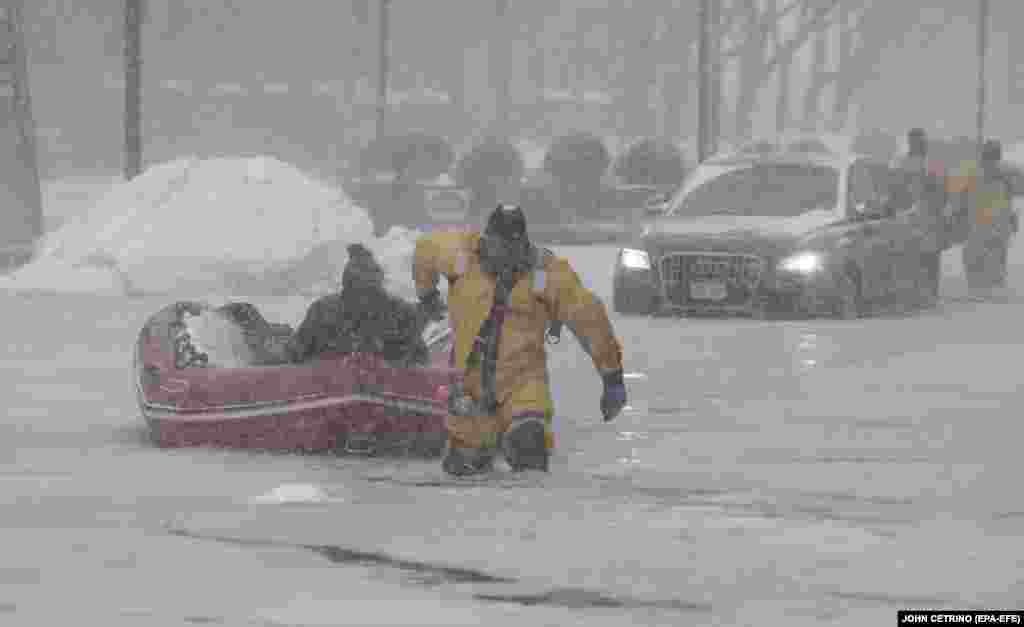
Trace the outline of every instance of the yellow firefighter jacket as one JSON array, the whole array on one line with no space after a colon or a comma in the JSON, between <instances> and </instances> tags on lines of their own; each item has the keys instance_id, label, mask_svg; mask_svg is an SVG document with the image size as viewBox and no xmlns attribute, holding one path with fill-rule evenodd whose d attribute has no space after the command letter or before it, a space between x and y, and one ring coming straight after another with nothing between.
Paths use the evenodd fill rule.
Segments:
<instances>
[{"instance_id":1,"label":"yellow firefighter jacket","mask_svg":"<svg viewBox=\"0 0 1024 627\"><path fill-rule=\"evenodd\" d=\"M983 238L998 237L1008 238L1012 233L1012 214L1011 185L1008 177L1000 172L987 176L982 172L977 162L967 161L962 163L956 176L950 177L948 191L952 193L963 193L966 197L966 208L969 213L970 235Z\"/></svg>"},{"instance_id":2,"label":"yellow firefighter jacket","mask_svg":"<svg viewBox=\"0 0 1024 627\"><path fill-rule=\"evenodd\" d=\"M538 254L531 272L519 277L511 293L498 347L495 387L497 402L502 403L518 388L527 383L547 383L547 374L545 339L548 322L564 321L602 374L622 368L622 352L603 303L583 285L568 261L552 254ZM454 336L454 367L464 370L475 339L493 304L496 278L481 269L478 251L480 232L467 230L434 233L421 237L416 244L413 263L414 280L421 295L437 287L441 274L449 281L448 308ZM479 390L479 367L467 374L467 388Z\"/></svg>"}]
</instances>

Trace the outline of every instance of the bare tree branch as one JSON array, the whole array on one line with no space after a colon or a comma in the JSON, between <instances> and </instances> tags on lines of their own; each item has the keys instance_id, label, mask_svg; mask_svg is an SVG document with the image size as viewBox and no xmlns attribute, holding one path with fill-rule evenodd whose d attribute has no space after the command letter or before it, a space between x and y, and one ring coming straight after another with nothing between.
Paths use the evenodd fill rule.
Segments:
<instances>
[{"instance_id":1,"label":"bare tree branch","mask_svg":"<svg viewBox=\"0 0 1024 627\"><path fill-rule=\"evenodd\" d=\"M789 54L800 48L810 35L818 29L820 25L840 3L848 0L828 0L825 6L813 13L811 3L807 0L793 0L788 6L770 10L750 20L759 26L746 35L750 37L759 37L765 45L770 38L763 37L763 33L771 31L774 24L792 15L798 8L812 14L802 26L793 40L800 40L783 45L779 37L777 49L788 49L794 43L793 50ZM744 48L742 43L722 51L722 57L728 59L738 57ZM748 9L748 17L751 6L756 11L756 2L747 1L744 7ZM769 59L767 65L772 66L778 61L777 56ZM861 1L862 8L866 0Z\"/></svg>"},{"instance_id":2,"label":"bare tree branch","mask_svg":"<svg viewBox=\"0 0 1024 627\"><path fill-rule=\"evenodd\" d=\"M789 5L781 8L777 9L775 17L777 21L783 19L787 17L791 14L797 9L801 7L801 2L798 0L793 0Z\"/></svg>"},{"instance_id":3,"label":"bare tree branch","mask_svg":"<svg viewBox=\"0 0 1024 627\"><path fill-rule=\"evenodd\" d=\"M740 53L740 46L736 46L725 50L721 54L722 59L729 59L738 57Z\"/></svg>"},{"instance_id":4,"label":"bare tree branch","mask_svg":"<svg viewBox=\"0 0 1024 627\"><path fill-rule=\"evenodd\" d=\"M742 12L737 5L730 3L727 8L723 2L722 10L720 15L721 21L719 27L719 36L723 41L736 35L737 38L741 38L743 33L742 22Z\"/></svg>"},{"instance_id":5,"label":"bare tree branch","mask_svg":"<svg viewBox=\"0 0 1024 627\"><path fill-rule=\"evenodd\" d=\"M846 41L843 45L847 47L843 52L845 54L844 61L846 66L856 62L860 57L865 46L862 36L862 40L857 46ZM839 71L825 71L818 73L823 86L827 86L839 80L843 75L846 70L841 63ZM849 9L852 11L851 18L857 26L854 28L859 28L862 22L864 15L869 11L870 0L863 0L856 9Z\"/></svg>"},{"instance_id":6,"label":"bare tree branch","mask_svg":"<svg viewBox=\"0 0 1024 627\"><path fill-rule=\"evenodd\" d=\"M768 32L780 22L791 14L797 9L801 7L801 3L797 0L793 0L788 6L780 8L777 6L765 12L762 18L761 23L762 32Z\"/></svg>"},{"instance_id":7,"label":"bare tree branch","mask_svg":"<svg viewBox=\"0 0 1024 627\"><path fill-rule=\"evenodd\" d=\"M728 12L728 28L722 30L722 39L735 35L735 39L741 42L731 49L721 51L720 53L723 59L737 56L745 45L749 44L750 37L762 37L762 31L759 27L760 21L760 13L756 0L736 0Z\"/></svg>"},{"instance_id":8,"label":"bare tree branch","mask_svg":"<svg viewBox=\"0 0 1024 627\"><path fill-rule=\"evenodd\" d=\"M824 8L817 10L808 21L802 24L796 35L781 47L775 50L773 55L767 59L763 66L768 72L783 58L790 57L796 53L811 36L818 31L842 0L830 0Z\"/></svg>"},{"instance_id":9,"label":"bare tree branch","mask_svg":"<svg viewBox=\"0 0 1024 627\"><path fill-rule=\"evenodd\" d=\"M891 11L892 6L886 2L871 3L857 14L854 28L860 34L860 42L849 51L841 66L839 75L830 77L837 82L840 97L848 104L863 84L863 79L870 75L888 49L900 41L904 41L914 32L919 34L925 31L918 23L916 11Z\"/></svg>"}]
</instances>

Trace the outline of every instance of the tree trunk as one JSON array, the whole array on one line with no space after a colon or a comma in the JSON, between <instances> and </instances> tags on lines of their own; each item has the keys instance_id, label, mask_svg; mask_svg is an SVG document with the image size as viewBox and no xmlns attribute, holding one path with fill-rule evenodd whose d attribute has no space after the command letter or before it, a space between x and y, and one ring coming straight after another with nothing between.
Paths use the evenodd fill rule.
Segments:
<instances>
[{"instance_id":1,"label":"tree trunk","mask_svg":"<svg viewBox=\"0 0 1024 627\"><path fill-rule=\"evenodd\" d=\"M508 8L508 0L495 0L494 13L491 17L492 24L491 35L488 48L489 54L489 78L495 101L495 109L492 130L499 135L503 135L508 132L509 66L507 61L508 55L508 38L506 17Z\"/></svg>"},{"instance_id":2,"label":"tree trunk","mask_svg":"<svg viewBox=\"0 0 1024 627\"><path fill-rule=\"evenodd\" d=\"M846 18L841 61L836 83L834 126L846 122L853 104L868 78L876 72L876 68L886 52L896 42L906 40L908 31L916 29L925 39L917 47L925 46L938 34L929 30L921 31L919 23L919 11L911 4L894 4L877 0L862 7ZM862 113L861 119L873 117Z\"/></svg>"},{"instance_id":3,"label":"tree trunk","mask_svg":"<svg viewBox=\"0 0 1024 627\"><path fill-rule=\"evenodd\" d=\"M652 81L651 69L646 62L649 57L647 50L650 45L649 36L649 31L643 33L642 38L639 42L634 38L628 39L624 47L626 53L623 62L623 75L622 82L625 101L624 106L626 127L630 129L641 129L639 134L647 134L652 111L650 101L648 97L649 87Z\"/></svg>"},{"instance_id":4,"label":"tree trunk","mask_svg":"<svg viewBox=\"0 0 1024 627\"><path fill-rule=\"evenodd\" d=\"M852 12L848 12L840 8L839 52L840 56L837 78L835 82L835 94L831 124L832 131L839 134L846 128L856 87L855 83L849 79L848 72L856 50L863 42L858 42L857 23L857 18Z\"/></svg>"},{"instance_id":5,"label":"tree trunk","mask_svg":"<svg viewBox=\"0 0 1024 627\"><path fill-rule=\"evenodd\" d=\"M1024 97L1024 38L1015 33L1008 36L1007 51L1007 68L1008 72L1007 79L1007 103L1020 103Z\"/></svg>"},{"instance_id":6,"label":"tree trunk","mask_svg":"<svg viewBox=\"0 0 1024 627\"><path fill-rule=\"evenodd\" d=\"M724 104L722 79L724 70L723 53L726 28L726 0L720 0L712 5L712 34L710 43L711 51L710 101L709 114L710 119L709 140L709 147L713 154L719 152L721 148L722 124Z\"/></svg>"},{"instance_id":7,"label":"tree trunk","mask_svg":"<svg viewBox=\"0 0 1024 627\"><path fill-rule=\"evenodd\" d=\"M746 15L746 36L740 46L739 56L738 81L739 88L733 113L733 136L738 142L750 137L752 125L752 113L757 101L765 70L764 63L763 34L760 27L756 0L748 0L745 4Z\"/></svg>"},{"instance_id":8,"label":"tree trunk","mask_svg":"<svg viewBox=\"0 0 1024 627\"><path fill-rule=\"evenodd\" d=\"M781 10L770 9L763 14L758 9L757 0L744 0L741 10L745 13L742 31L745 35L737 50L740 62L739 80L740 88L733 117L736 125L735 138L741 140L750 134L752 112L757 103L757 98L761 85L770 78L778 64L792 60L794 56L810 38L821 32L827 26L829 15L841 0L822 0L808 8L796 33L780 45L766 58L765 34L777 20L797 5L791 4Z\"/></svg>"},{"instance_id":9,"label":"tree trunk","mask_svg":"<svg viewBox=\"0 0 1024 627\"><path fill-rule=\"evenodd\" d=\"M665 73L662 91L665 101L665 137L680 138L684 132L681 126L683 105L686 96L684 91L688 83L689 45L682 45L688 39L687 22L677 19L670 19L667 25L665 36L666 43L662 44L661 49L667 49L668 58L675 60L675 64ZM678 1L673 1L670 5L671 14L679 17L683 9Z\"/></svg>"},{"instance_id":10,"label":"tree trunk","mask_svg":"<svg viewBox=\"0 0 1024 627\"><path fill-rule=\"evenodd\" d=\"M1009 33L1007 39L1007 67L1008 71L1007 82L1007 95L1006 102L1017 104L1024 101L1024 38L1018 31ZM999 6L1000 21L1004 16L1008 19L1007 23L1015 23L1008 20L1012 19L1019 24L1024 8L1020 2ZM1015 107L1007 110L1013 111Z\"/></svg>"},{"instance_id":11,"label":"tree trunk","mask_svg":"<svg viewBox=\"0 0 1024 627\"><path fill-rule=\"evenodd\" d=\"M777 134L782 134L789 128L791 112L790 111L791 103L790 99L791 83L792 59L778 63L777 72L777 93L775 115L775 130ZM781 32L782 28L781 24L776 23L773 35L774 48L778 51L782 37Z\"/></svg>"},{"instance_id":12,"label":"tree trunk","mask_svg":"<svg viewBox=\"0 0 1024 627\"><path fill-rule=\"evenodd\" d=\"M531 101L535 109L542 106L547 77L546 74L547 55L546 48L539 44L539 38L535 33L533 41L528 42L529 54L527 61L527 69L529 81L533 94ZM527 123L532 123L532 118Z\"/></svg>"},{"instance_id":13,"label":"tree trunk","mask_svg":"<svg viewBox=\"0 0 1024 627\"><path fill-rule=\"evenodd\" d=\"M824 31L816 34L812 54L812 61L809 76L810 81L805 92L803 108L803 124L806 128L811 125L817 125L821 118L821 97L831 78L826 70L827 52L827 35Z\"/></svg>"},{"instance_id":14,"label":"tree trunk","mask_svg":"<svg viewBox=\"0 0 1024 627\"><path fill-rule=\"evenodd\" d=\"M173 41L182 35L192 23L192 19L191 8L185 0L165 0L165 9L166 15L163 32L163 39L167 41Z\"/></svg>"},{"instance_id":15,"label":"tree trunk","mask_svg":"<svg viewBox=\"0 0 1024 627\"><path fill-rule=\"evenodd\" d=\"M666 75L664 89L666 101L665 118L665 137L677 138L682 136L683 130L681 126L683 106L685 95L682 90L682 86L687 84L687 75L681 68Z\"/></svg>"},{"instance_id":16,"label":"tree trunk","mask_svg":"<svg viewBox=\"0 0 1024 627\"><path fill-rule=\"evenodd\" d=\"M16 0L6 3L5 29L7 37L7 57L2 64L9 78L6 101L8 118L7 127L9 133L13 130L13 149L9 143L5 146L7 154L15 157L15 163L6 165L4 171L6 192L19 202L20 206L13 206L6 201L2 206L3 215L0 225L6 227L0 231L0 245L13 244L18 245L33 241L43 234L43 208L41 194L37 137L30 85L28 51L25 35L24 0ZM25 250L15 256L24 259ZM14 218L21 213L21 219Z\"/></svg>"},{"instance_id":17,"label":"tree trunk","mask_svg":"<svg viewBox=\"0 0 1024 627\"><path fill-rule=\"evenodd\" d=\"M451 61L451 70L446 73L449 78L446 82L445 89L448 95L452 109L457 111L465 109L465 67L462 61L462 54L454 56Z\"/></svg>"},{"instance_id":18,"label":"tree trunk","mask_svg":"<svg viewBox=\"0 0 1024 627\"><path fill-rule=\"evenodd\" d=\"M379 0L378 15L378 49L376 111L375 137L379 138L387 134L386 125L389 102L390 78L390 0Z\"/></svg>"},{"instance_id":19,"label":"tree trunk","mask_svg":"<svg viewBox=\"0 0 1024 627\"><path fill-rule=\"evenodd\" d=\"M791 63L785 63L779 65L778 72L778 91L777 95L775 129L778 134L784 133L789 129L791 120L791 101L790 97L791 85Z\"/></svg>"},{"instance_id":20,"label":"tree trunk","mask_svg":"<svg viewBox=\"0 0 1024 627\"><path fill-rule=\"evenodd\" d=\"M142 6L143 0L124 0L124 41L123 57L125 78L124 123L124 155L123 172L125 180L131 180L142 172L141 91L141 75L142 55L141 48Z\"/></svg>"}]
</instances>

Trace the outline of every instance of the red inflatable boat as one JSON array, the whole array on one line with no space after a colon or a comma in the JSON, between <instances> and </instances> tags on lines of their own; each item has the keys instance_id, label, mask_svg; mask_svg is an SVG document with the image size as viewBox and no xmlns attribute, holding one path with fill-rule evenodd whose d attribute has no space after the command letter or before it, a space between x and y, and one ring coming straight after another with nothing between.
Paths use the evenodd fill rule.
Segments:
<instances>
[{"instance_id":1,"label":"red inflatable boat","mask_svg":"<svg viewBox=\"0 0 1024 627\"><path fill-rule=\"evenodd\" d=\"M289 337L290 327L266 323L255 308L242 302L216 308L193 302L177 302L152 315L139 333L134 363L134 376L139 405L154 442L163 447L213 446L290 451L328 451L370 454L395 449L429 455L439 454L444 446L444 424L449 386L459 381L459 372L450 368L451 332L445 323L436 326L424 333L432 362L426 366L399 366L367 353L323 355L307 363L268 365L259 348Z\"/></svg>"}]
</instances>

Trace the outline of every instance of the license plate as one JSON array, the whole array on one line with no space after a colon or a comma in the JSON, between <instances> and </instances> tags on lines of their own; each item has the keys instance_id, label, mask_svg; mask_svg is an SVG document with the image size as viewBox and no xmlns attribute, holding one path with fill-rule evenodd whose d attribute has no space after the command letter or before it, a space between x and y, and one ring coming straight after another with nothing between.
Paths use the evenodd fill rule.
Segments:
<instances>
[{"instance_id":1,"label":"license plate","mask_svg":"<svg viewBox=\"0 0 1024 627\"><path fill-rule=\"evenodd\" d=\"M466 211L461 209L453 210L429 209L428 214L431 219L436 222L454 223L456 222L461 223L466 221Z\"/></svg>"},{"instance_id":2,"label":"license plate","mask_svg":"<svg viewBox=\"0 0 1024 627\"><path fill-rule=\"evenodd\" d=\"M692 299L719 301L723 300L727 298L727 289L725 283L718 281L696 281L690 283L690 295Z\"/></svg>"}]
</instances>

